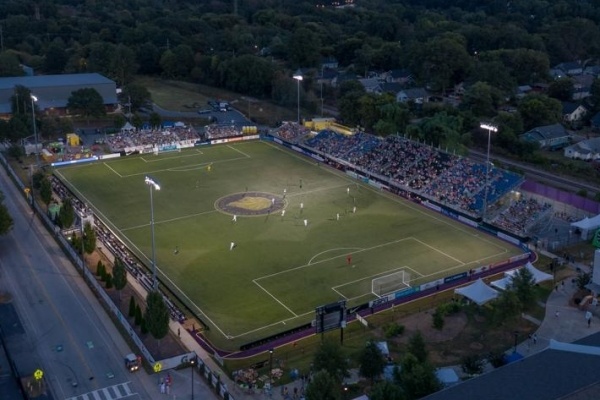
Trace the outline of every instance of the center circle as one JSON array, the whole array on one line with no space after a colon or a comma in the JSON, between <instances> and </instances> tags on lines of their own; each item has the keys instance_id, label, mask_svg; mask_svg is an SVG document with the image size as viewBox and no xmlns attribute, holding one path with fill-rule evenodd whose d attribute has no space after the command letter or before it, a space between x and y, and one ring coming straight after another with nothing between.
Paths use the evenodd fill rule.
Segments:
<instances>
[{"instance_id":1,"label":"center circle","mask_svg":"<svg viewBox=\"0 0 600 400\"><path fill-rule=\"evenodd\" d=\"M231 215L252 216L267 215L281 210L285 207L286 201L284 197L264 192L244 192L231 194L220 198L215 202L215 208L220 211Z\"/></svg>"}]
</instances>

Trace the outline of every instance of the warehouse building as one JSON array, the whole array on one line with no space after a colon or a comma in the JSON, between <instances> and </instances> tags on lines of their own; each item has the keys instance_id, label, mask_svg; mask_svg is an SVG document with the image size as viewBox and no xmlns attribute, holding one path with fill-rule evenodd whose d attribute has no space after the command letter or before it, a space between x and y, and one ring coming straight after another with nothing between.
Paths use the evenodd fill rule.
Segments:
<instances>
[{"instance_id":1,"label":"warehouse building","mask_svg":"<svg viewBox=\"0 0 600 400\"><path fill-rule=\"evenodd\" d=\"M45 75L35 76L5 77L0 78L0 116L7 116L11 114L11 97L14 95L15 87L20 85L28 88L37 99L36 105L39 112L49 112L61 114L67 114L66 108L70 95L75 91L86 88L94 88L102 97L108 113L113 110L118 106L116 83L112 80L105 77L97 73L86 73L80 74Z\"/></svg>"}]
</instances>

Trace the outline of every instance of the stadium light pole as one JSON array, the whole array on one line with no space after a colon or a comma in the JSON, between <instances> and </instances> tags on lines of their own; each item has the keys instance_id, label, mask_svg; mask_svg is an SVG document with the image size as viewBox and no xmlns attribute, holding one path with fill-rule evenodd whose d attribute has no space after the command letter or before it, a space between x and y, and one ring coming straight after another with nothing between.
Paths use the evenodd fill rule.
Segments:
<instances>
[{"instance_id":1,"label":"stadium light pole","mask_svg":"<svg viewBox=\"0 0 600 400\"><path fill-rule=\"evenodd\" d=\"M272 390L272 381L273 359L273 355L274 349L270 349L269 352L270 355L269 360L269 376L270 390Z\"/></svg>"},{"instance_id":2,"label":"stadium light pole","mask_svg":"<svg viewBox=\"0 0 600 400\"><path fill-rule=\"evenodd\" d=\"M485 183L483 204L482 217L482 222L484 222L486 216L488 196L489 187L489 180L490 158L491 136L492 132L497 132L498 130L497 126L485 123L481 123L479 127L488 131L487 151L486 164L486 172Z\"/></svg>"},{"instance_id":3,"label":"stadium light pole","mask_svg":"<svg viewBox=\"0 0 600 400\"><path fill-rule=\"evenodd\" d=\"M150 188L150 197L151 219L151 234L152 256L152 272L153 276L152 287L153 290L157 290L158 286L157 281L156 266L155 243L154 215L153 198L153 190L160 190L160 185L154 180L148 176L145 177L145 182Z\"/></svg>"},{"instance_id":4,"label":"stadium light pole","mask_svg":"<svg viewBox=\"0 0 600 400\"><path fill-rule=\"evenodd\" d=\"M38 142L37 131L35 115L35 104L38 100L38 98L32 94L30 96L31 100L32 116L34 138L35 148L36 162L36 166L39 167L39 159Z\"/></svg>"},{"instance_id":5,"label":"stadium light pole","mask_svg":"<svg viewBox=\"0 0 600 400\"><path fill-rule=\"evenodd\" d=\"M194 356L190 361L191 367L191 400L194 400L194 370L196 363L196 357L198 356Z\"/></svg>"},{"instance_id":6,"label":"stadium light pole","mask_svg":"<svg viewBox=\"0 0 600 400\"><path fill-rule=\"evenodd\" d=\"M293 76L293 79L297 80L297 122L300 123L300 83L303 79L303 77L300 70L297 70Z\"/></svg>"}]
</instances>

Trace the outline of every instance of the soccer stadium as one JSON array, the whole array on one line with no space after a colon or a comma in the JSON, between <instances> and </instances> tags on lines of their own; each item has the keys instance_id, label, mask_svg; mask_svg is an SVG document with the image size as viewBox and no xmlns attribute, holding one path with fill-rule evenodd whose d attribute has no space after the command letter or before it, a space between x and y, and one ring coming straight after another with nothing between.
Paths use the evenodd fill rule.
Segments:
<instances>
[{"instance_id":1,"label":"soccer stadium","mask_svg":"<svg viewBox=\"0 0 600 400\"><path fill-rule=\"evenodd\" d=\"M212 130L186 148L168 145L169 151L153 151L83 163L69 163L56 168L55 175L96 217L102 235L118 238L149 271L152 264L152 227L154 231L157 272L162 288L167 288L186 309L206 325L208 339L221 348L235 348L309 324L315 319L315 308L343 300L351 307L396 300L427 288L527 258L517 239L502 232L485 233L476 229L483 204L485 167L467 160L400 137L379 138L361 133L346 135L326 130L316 134L291 123L259 140L226 140L232 134ZM495 167L490 173L489 203L497 200L521 182L519 176ZM160 191L144 183L147 176L160 185ZM126 137L114 138L125 143Z\"/></svg>"}]
</instances>

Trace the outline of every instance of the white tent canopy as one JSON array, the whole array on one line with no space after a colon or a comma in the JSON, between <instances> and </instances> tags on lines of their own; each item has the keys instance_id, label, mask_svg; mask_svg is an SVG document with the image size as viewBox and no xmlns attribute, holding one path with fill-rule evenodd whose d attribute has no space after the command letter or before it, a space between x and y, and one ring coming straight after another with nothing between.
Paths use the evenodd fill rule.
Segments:
<instances>
[{"instance_id":1,"label":"white tent canopy","mask_svg":"<svg viewBox=\"0 0 600 400\"><path fill-rule=\"evenodd\" d=\"M455 293L457 293L469 299L479 305L482 305L489 301L495 299L498 295L500 293L487 285L480 279L479 279L470 285L455 289Z\"/></svg>"},{"instance_id":2,"label":"white tent canopy","mask_svg":"<svg viewBox=\"0 0 600 400\"><path fill-rule=\"evenodd\" d=\"M121 132L128 132L135 131L136 129L133 125L128 122L126 122L124 126L121 128Z\"/></svg>"},{"instance_id":3,"label":"white tent canopy","mask_svg":"<svg viewBox=\"0 0 600 400\"><path fill-rule=\"evenodd\" d=\"M579 221L571 223L571 226L577 228L581 230L581 238L585 240L588 239L590 232L600 228L600 214L596 216L591 218L586 217Z\"/></svg>"},{"instance_id":4,"label":"white tent canopy","mask_svg":"<svg viewBox=\"0 0 600 400\"><path fill-rule=\"evenodd\" d=\"M529 261L524 268L528 269L532 274L535 284L549 280L553 279L552 275L536 269ZM505 277L499 280L494 281L490 283L492 287L493 286L499 289L504 290L510 285L513 276L517 273L518 269L514 269L505 273Z\"/></svg>"}]
</instances>

